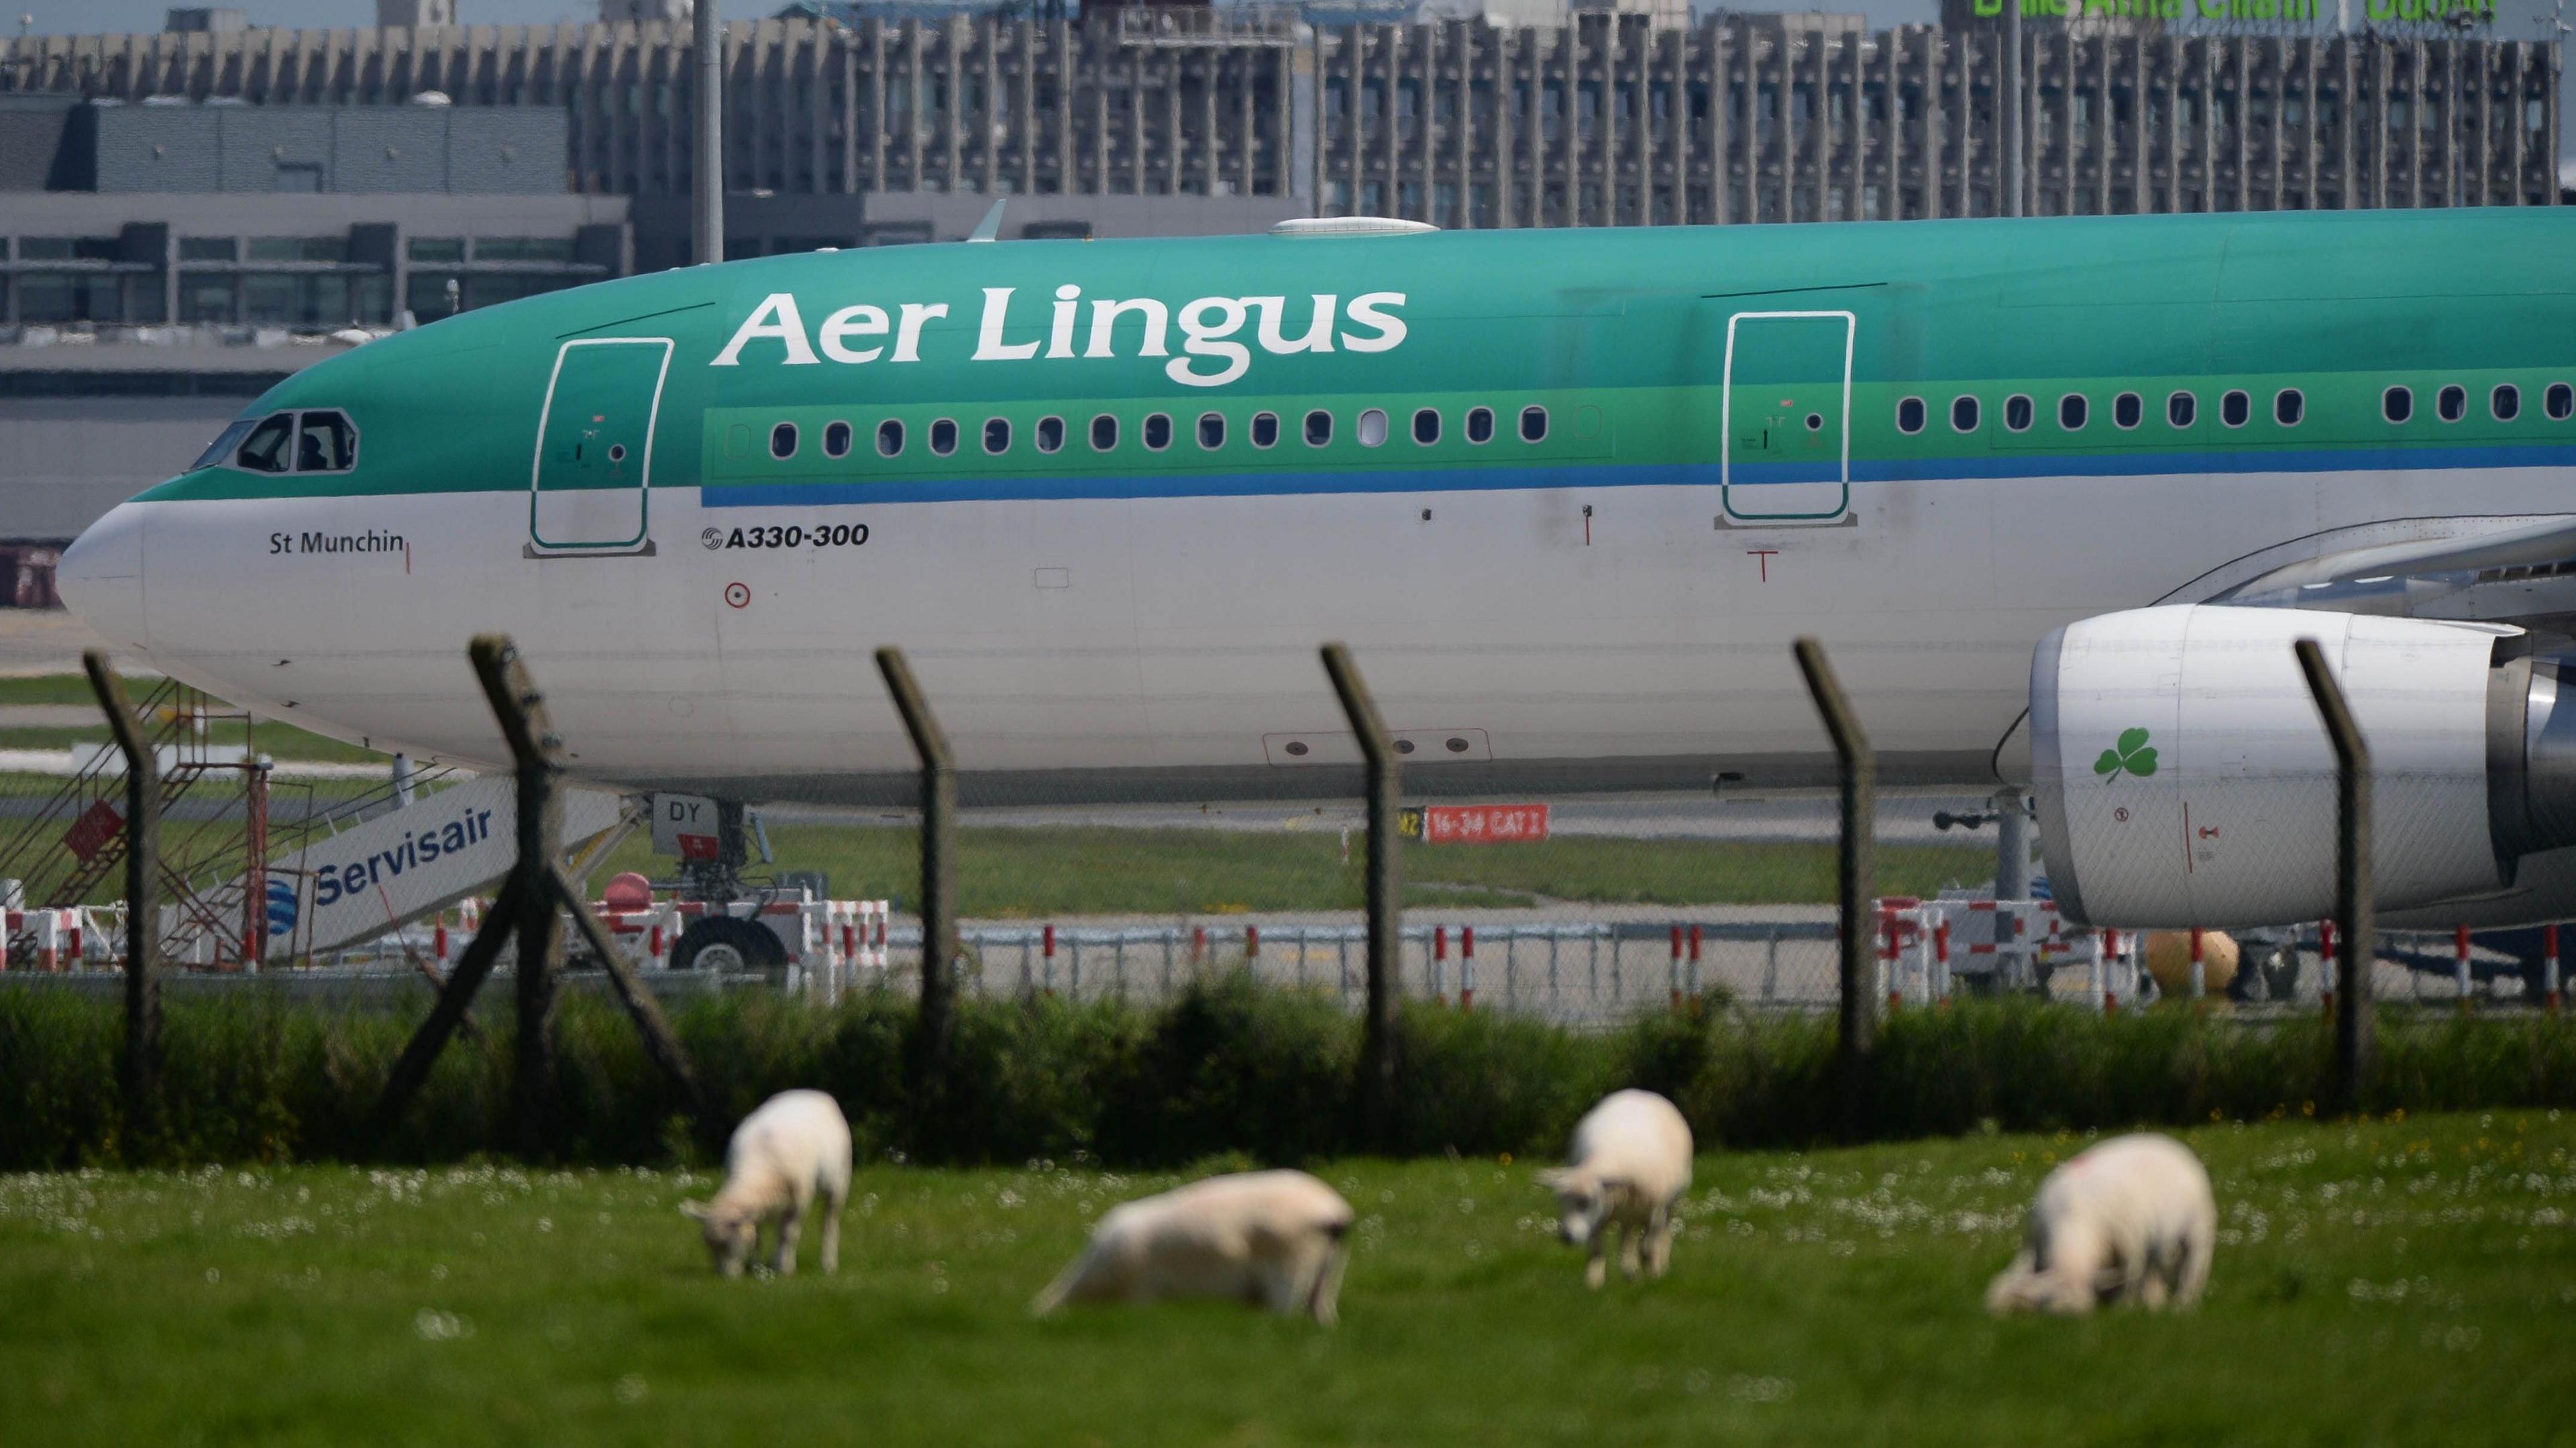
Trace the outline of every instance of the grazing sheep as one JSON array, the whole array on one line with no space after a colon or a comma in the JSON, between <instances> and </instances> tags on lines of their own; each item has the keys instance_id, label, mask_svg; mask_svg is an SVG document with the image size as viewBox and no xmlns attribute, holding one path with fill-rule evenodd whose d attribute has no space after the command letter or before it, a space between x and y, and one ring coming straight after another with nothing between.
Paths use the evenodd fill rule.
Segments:
<instances>
[{"instance_id":1,"label":"grazing sheep","mask_svg":"<svg viewBox=\"0 0 2576 1448\"><path fill-rule=\"evenodd\" d=\"M794 1273L800 1228L807 1213L819 1206L821 1226L820 1265L825 1273L837 1273L840 1214L849 1191L853 1153L851 1132L833 1097L815 1090L791 1090L772 1097L737 1126L728 1146L726 1182L710 1201L681 1203L681 1212L698 1220L715 1266L724 1277L737 1277L756 1248L763 1223L777 1220L773 1270L782 1276Z\"/></svg>"},{"instance_id":2,"label":"grazing sheep","mask_svg":"<svg viewBox=\"0 0 2576 1448\"><path fill-rule=\"evenodd\" d=\"M1320 1325L1334 1325L1353 1211L1337 1192L1304 1171L1276 1170L1214 1177L1112 1208L1099 1221L1084 1252L1033 1301L1032 1312L1049 1315L1067 1303L1144 1302L1177 1298L1211 1298L1239 1301L1277 1313L1307 1313Z\"/></svg>"},{"instance_id":3,"label":"grazing sheep","mask_svg":"<svg viewBox=\"0 0 2576 1448\"><path fill-rule=\"evenodd\" d=\"M2028 1244L1990 1285L1986 1300L1990 1312L2037 1311L2085 1313L2104 1302L2131 1301L2151 1310L2194 1304L2203 1292L2209 1274L2216 1227L2216 1210L2208 1175L2198 1158L2184 1145L2160 1134L2134 1134L2098 1143L2054 1169L2042 1184L2029 1215Z\"/></svg>"},{"instance_id":4,"label":"grazing sheep","mask_svg":"<svg viewBox=\"0 0 2576 1448\"><path fill-rule=\"evenodd\" d=\"M1666 1272L1677 1224L1673 1210L1692 1182L1693 1139L1687 1123L1670 1101L1654 1093L1634 1089L1616 1092L1602 1100L1577 1124L1567 1166L1539 1173L1539 1182L1555 1192L1561 1216L1560 1235L1570 1244L1589 1248L1586 1283L1597 1291L1606 1279L1606 1238L1614 1228L1625 1232L1621 1258L1624 1275L1634 1280L1642 1265L1658 1278Z\"/></svg>"}]
</instances>

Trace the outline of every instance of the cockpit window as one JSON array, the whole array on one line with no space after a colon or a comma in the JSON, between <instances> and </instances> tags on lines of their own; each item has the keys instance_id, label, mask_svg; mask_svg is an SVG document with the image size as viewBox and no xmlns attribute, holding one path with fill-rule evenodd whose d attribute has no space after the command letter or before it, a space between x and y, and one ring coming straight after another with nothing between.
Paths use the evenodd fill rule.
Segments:
<instances>
[{"instance_id":1,"label":"cockpit window","mask_svg":"<svg viewBox=\"0 0 2576 1448\"><path fill-rule=\"evenodd\" d=\"M305 411L301 416L297 471L306 473L346 471L354 465L356 448L355 431L345 416L335 411Z\"/></svg>"},{"instance_id":2,"label":"cockpit window","mask_svg":"<svg viewBox=\"0 0 2576 1448\"><path fill-rule=\"evenodd\" d=\"M259 422L240 447L235 459L237 465L248 470L265 473L284 473L290 470L295 427L293 413L279 413Z\"/></svg>"},{"instance_id":3,"label":"cockpit window","mask_svg":"<svg viewBox=\"0 0 2576 1448\"><path fill-rule=\"evenodd\" d=\"M190 466L189 471L196 471L214 466L230 458L234 450L260 422L258 418L246 418L233 421L198 457Z\"/></svg>"}]
</instances>

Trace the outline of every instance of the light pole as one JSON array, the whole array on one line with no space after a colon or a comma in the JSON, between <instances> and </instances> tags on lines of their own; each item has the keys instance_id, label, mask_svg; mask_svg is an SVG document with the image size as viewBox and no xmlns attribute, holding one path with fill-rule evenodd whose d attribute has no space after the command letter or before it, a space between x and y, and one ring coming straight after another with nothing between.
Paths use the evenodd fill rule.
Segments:
<instances>
[{"instance_id":1,"label":"light pole","mask_svg":"<svg viewBox=\"0 0 2576 1448\"><path fill-rule=\"evenodd\" d=\"M724 260L724 163L723 158L724 40L718 0L694 0L692 20L697 76L695 88L696 122L693 161L693 261L702 264Z\"/></svg>"}]
</instances>

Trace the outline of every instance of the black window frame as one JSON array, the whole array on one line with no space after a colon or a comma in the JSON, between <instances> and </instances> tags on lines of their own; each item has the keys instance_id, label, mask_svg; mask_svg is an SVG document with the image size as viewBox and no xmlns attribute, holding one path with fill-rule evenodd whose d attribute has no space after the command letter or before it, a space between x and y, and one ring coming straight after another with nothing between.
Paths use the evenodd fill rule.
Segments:
<instances>
[{"instance_id":1,"label":"black window frame","mask_svg":"<svg viewBox=\"0 0 2576 1448\"><path fill-rule=\"evenodd\" d=\"M295 416L294 471L299 474L345 473L354 469L358 456L358 430L346 413L335 408L298 409ZM336 424L344 436L345 448L343 459L338 465L325 467L304 467L304 436L317 417Z\"/></svg>"},{"instance_id":2,"label":"black window frame","mask_svg":"<svg viewBox=\"0 0 2576 1448\"><path fill-rule=\"evenodd\" d=\"M2466 418L2466 390L2464 386L2455 383L2444 385L2437 394L2435 414L2438 420L2447 424L2460 422Z\"/></svg>"},{"instance_id":3,"label":"black window frame","mask_svg":"<svg viewBox=\"0 0 2576 1448\"><path fill-rule=\"evenodd\" d=\"M770 455L775 461L789 461L795 458L801 446L801 430L794 421L782 420L774 423L769 435L768 444ZM781 445L782 435L785 442L783 451Z\"/></svg>"},{"instance_id":4,"label":"black window frame","mask_svg":"<svg viewBox=\"0 0 2576 1448\"><path fill-rule=\"evenodd\" d=\"M953 418L941 417L933 419L927 431L926 445L934 456L945 458L955 454L961 442L961 429ZM945 443L943 447L943 429Z\"/></svg>"},{"instance_id":5,"label":"black window frame","mask_svg":"<svg viewBox=\"0 0 2576 1448\"><path fill-rule=\"evenodd\" d=\"M1982 422L1981 400L1975 394L1961 394L1954 397L1949 409L1950 423L1955 433L1963 435L1975 434L1981 430ZM1961 420L1963 409L1965 413L1965 421Z\"/></svg>"},{"instance_id":6,"label":"black window frame","mask_svg":"<svg viewBox=\"0 0 2576 1448\"><path fill-rule=\"evenodd\" d=\"M1421 446L1434 446L1440 442L1444 425L1442 415L1436 407L1421 407L1414 412L1411 423L1411 436L1415 444ZM1429 436L1424 435L1426 418L1428 422Z\"/></svg>"},{"instance_id":7,"label":"black window frame","mask_svg":"<svg viewBox=\"0 0 2576 1448\"><path fill-rule=\"evenodd\" d=\"M999 416L987 417L982 427L980 440L985 454L989 456L1000 456L1008 453L1012 444L1012 424L1008 418ZM995 429L999 430L997 447Z\"/></svg>"},{"instance_id":8,"label":"black window frame","mask_svg":"<svg viewBox=\"0 0 2576 1448\"><path fill-rule=\"evenodd\" d=\"M2543 409L2544 415L2548 420L2564 422L2576 416L2576 385L2561 381L2550 383L2544 392Z\"/></svg>"},{"instance_id":9,"label":"black window frame","mask_svg":"<svg viewBox=\"0 0 2576 1448\"><path fill-rule=\"evenodd\" d=\"M1309 409L1302 420L1301 435L1307 446L1315 448L1331 446L1334 430L1334 417L1330 409ZM1319 418L1321 422L1321 436L1317 436L1317 426Z\"/></svg>"},{"instance_id":10,"label":"black window frame","mask_svg":"<svg viewBox=\"0 0 2576 1448\"><path fill-rule=\"evenodd\" d=\"M2223 392L2220 401L2220 418L2222 425L2232 429L2240 429L2250 424L2251 414L2251 397L2248 389L2234 388ZM2230 412L2237 414L2231 418Z\"/></svg>"},{"instance_id":11,"label":"black window frame","mask_svg":"<svg viewBox=\"0 0 2576 1448\"><path fill-rule=\"evenodd\" d=\"M2402 383L2383 388L2381 411L2384 421L2392 425L2402 425L2411 421L2413 413L2413 397L2411 387Z\"/></svg>"},{"instance_id":12,"label":"black window frame","mask_svg":"<svg viewBox=\"0 0 2576 1448\"><path fill-rule=\"evenodd\" d=\"M1161 452L1169 450L1174 440L1175 430L1171 414L1157 411L1148 414L1140 425L1140 442L1148 451ZM1158 423L1160 427L1161 441L1154 440Z\"/></svg>"},{"instance_id":13,"label":"black window frame","mask_svg":"<svg viewBox=\"0 0 2576 1448\"><path fill-rule=\"evenodd\" d=\"M1908 396L1900 399L1895 410L1894 423L1900 434L1911 436L1920 434L1928 424L1928 409L1923 398L1916 396ZM1909 412L1912 420L1909 426Z\"/></svg>"},{"instance_id":14,"label":"black window frame","mask_svg":"<svg viewBox=\"0 0 2576 1448\"><path fill-rule=\"evenodd\" d=\"M2122 391L2115 396L2113 407L2113 425L2120 430L2135 430L2143 425L2143 396L2135 391ZM2128 415L2125 422L2122 416L2124 409Z\"/></svg>"},{"instance_id":15,"label":"black window frame","mask_svg":"<svg viewBox=\"0 0 2576 1448\"><path fill-rule=\"evenodd\" d=\"M233 466L245 471L268 476L291 475L295 459L296 437L296 419L294 411L280 411L260 420L234 449ZM278 429L274 466L248 461L248 454L253 444L260 441L273 425Z\"/></svg>"},{"instance_id":16,"label":"black window frame","mask_svg":"<svg viewBox=\"0 0 2576 1448\"><path fill-rule=\"evenodd\" d=\"M1463 427L1463 434L1470 445L1481 446L1491 442L1496 434L1496 421L1494 412L1490 407L1480 406L1470 409L1466 415ZM1481 425L1484 435L1480 437L1476 434Z\"/></svg>"},{"instance_id":17,"label":"black window frame","mask_svg":"<svg viewBox=\"0 0 2576 1448\"><path fill-rule=\"evenodd\" d=\"M1095 415L1088 427L1088 440L1093 451L1100 453L1107 453L1115 450L1119 443L1120 426L1116 414L1103 412Z\"/></svg>"},{"instance_id":18,"label":"black window frame","mask_svg":"<svg viewBox=\"0 0 2576 1448\"><path fill-rule=\"evenodd\" d=\"M2069 433L2082 432L2089 424L2089 396L2079 392L2071 392L2062 395L2058 402L2058 424L2061 430ZM2069 420L2070 406L2074 417Z\"/></svg>"},{"instance_id":19,"label":"black window frame","mask_svg":"<svg viewBox=\"0 0 2576 1448\"><path fill-rule=\"evenodd\" d=\"M2169 428L2176 430L2189 429L2197 425L2197 393L2188 389L2177 389L2168 395L2165 410Z\"/></svg>"},{"instance_id":20,"label":"black window frame","mask_svg":"<svg viewBox=\"0 0 2576 1448\"><path fill-rule=\"evenodd\" d=\"M876 431L875 445L879 456L888 459L901 457L908 442L906 424L900 419L888 418L881 421Z\"/></svg>"},{"instance_id":21,"label":"black window frame","mask_svg":"<svg viewBox=\"0 0 2576 1448\"><path fill-rule=\"evenodd\" d=\"M2036 412L2034 399L2028 394L2014 393L2007 396L2004 403L2003 424L2008 432L2018 434L2028 432L2035 424ZM2016 408L2020 412L2020 421L2015 423Z\"/></svg>"},{"instance_id":22,"label":"black window frame","mask_svg":"<svg viewBox=\"0 0 2576 1448\"><path fill-rule=\"evenodd\" d=\"M1223 413L1211 410L1200 414L1195 423L1194 433L1198 446L1205 451L1216 451L1222 449L1226 442L1227 423Z\"/></svg>"},{"instance_id":23,"label":"black window frame","mask_svg":"<svg viewBox=\"0 0 2576 1448\"><path fill-rule=\"evenodd\" d=\"M2521 406L2520 388L2514 383L2505 382L2495 384L2490 391L2490 414L2494 421L2509 423L2519 419Z\"/></svg>"},{"instance_id":24,"label":"black window frame","mask_svg":"<svg viewBox=\"0 0 2576 1448\"><path fill-rule=\"evenodd\" d=\"M1534 445L1546 441L1551 423L1548 410L1544 404L1530 404L1521 409L1519 421L1519 435L1524 442ZM1534 418L1536 422L1534 433L1531 425Z\"/></svg>"},{"instance_id":25,"label":"black window frame","mask_svg":"<svg viewBox=\"0 0 2576 1448\"><path fill-rule=\"evenodd\" d=\"M1276 447L1280 439L1282 424L1279 416L1275 411L1264 410L1254 413L1248 427L1248 439L1256 449L1267 450ZM1268 436L1267 440L1262 436L1266 429Z\"/></svg>"},{"instance_id":26,"label":"black window frame","mask_svg":"<svg viewBox=\"0 0 2576 1448\"><path fill-rule=\"evenodd\" d=\"M827 423L823 435L822 447L825 457L836 460L846 457L854 444L855 431L847 421L835 419ZM835 446L835 437L839 440Z\"/></svg>"},{"instance_id":27,"label":"black window frame","mask_svg":"<svg viewBox=\"0 0 2576 1448\"><path fill-rule=\"evenodd\" d=\"M1059 415L1049 414L1038 419L1033 427L1032 442L1038 452L1050 455L1061 451L1065 444L1068 428L1064 418ZM1050 424L1052 425L1053 441L1049 441Z\"/></svg>"},{"instance_id":28,"label":"black window frame","mask_svg":"<svg viewBox=\"0 0 2576 1448\"><path fill-rule=\"evenodd\" d=\"M2294 428L2302 425L2305 419L2305 402L2303 390L2296 387L2286 387L2277 390L2274 399L2273 414L2276 425L2286 428Z\"/></svg>"}]
</instances>

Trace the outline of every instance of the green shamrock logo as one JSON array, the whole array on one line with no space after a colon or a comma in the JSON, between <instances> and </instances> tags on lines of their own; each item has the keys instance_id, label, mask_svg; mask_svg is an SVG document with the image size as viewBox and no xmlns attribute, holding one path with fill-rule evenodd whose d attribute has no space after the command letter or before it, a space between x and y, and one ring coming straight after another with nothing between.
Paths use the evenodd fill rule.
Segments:
<instances>
[{"instance_id":1,"label":"green shamrock logo","mask_svg":"<svg viewBox=\"0 0 2576 1448\"><path fill-rule=\"evenodd\" d=\"M2141 778L2152 776L2158 768L2158 751L2149 744L2149 731L2144 728L2132 728L2120 734L2115 749L2106 749L2096 761L2094 771L2109 783L2125 772Z\"/></svg>"}]
</instances>

